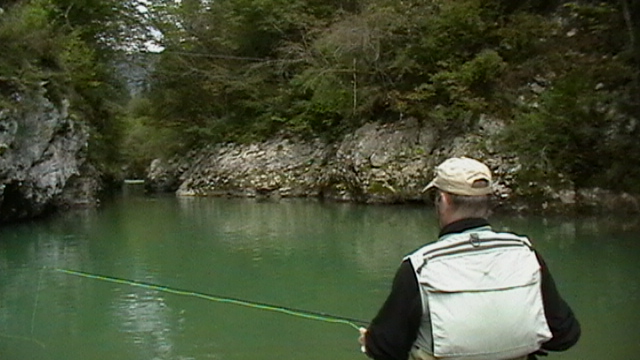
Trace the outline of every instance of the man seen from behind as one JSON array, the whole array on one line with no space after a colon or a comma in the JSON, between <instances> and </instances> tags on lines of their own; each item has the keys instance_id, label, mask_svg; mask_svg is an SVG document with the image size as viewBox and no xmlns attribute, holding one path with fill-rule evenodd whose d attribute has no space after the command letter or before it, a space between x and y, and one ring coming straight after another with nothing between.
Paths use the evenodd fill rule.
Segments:
<instances>
[{"instance_id":1,"label":"man seen from behind","mask_svg":"<svg viewBox=\"0 0 640 360\"><path fill-rule=\"evenodd\" d=\"M429 360L438 359L481 360L517 360L534 359L547 351L565 351L577 343L581 333L580 326L571 309L558 292L553 279L543 259L533 248L528 238L510 233L493 231L487 219L490 211L490 197L492 193L492 177L489 168L478 160L463 157L448 159L437 167L435 177L424 190L435 191L435 204L439 222L440 232L438 240L425 246L405 257L396 273L390 293L380 310L367 329L362 328L359 340L363 351L374 360Z\"/></svg>"}]
</instances>

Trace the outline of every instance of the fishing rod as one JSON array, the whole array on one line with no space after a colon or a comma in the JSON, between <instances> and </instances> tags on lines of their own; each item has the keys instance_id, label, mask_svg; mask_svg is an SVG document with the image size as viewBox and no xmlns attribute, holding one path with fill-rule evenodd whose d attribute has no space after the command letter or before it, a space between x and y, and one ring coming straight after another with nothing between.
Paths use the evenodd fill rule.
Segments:
<instances>
[{"instance_id":1,"label":"fishing rod","mask_svg":"<svg viewBox=\"0 0 640 360\"><path fill-rule=\"evenodd\" d=\"M215 302L232 304L257 309L282 313L307 319L348 325L357 330L369 324L363 320L340 316L333 315L322 312L311 311L282 306L230 297L226 297L187 290L139 281L95 274L80 271L57 268L53 270L61 273L92 279L153 290L178 295L198 298Z\"/></svg>"}]
</instances>

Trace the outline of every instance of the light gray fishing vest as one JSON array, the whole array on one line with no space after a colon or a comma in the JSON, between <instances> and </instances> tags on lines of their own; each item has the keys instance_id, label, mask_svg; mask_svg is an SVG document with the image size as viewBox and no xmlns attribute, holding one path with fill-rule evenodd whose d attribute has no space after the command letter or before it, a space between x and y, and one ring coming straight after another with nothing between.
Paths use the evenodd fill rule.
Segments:
<instances>
[{"instance_id":1,"label":"light gray fishing vest","mask_svg":"<svg viewBox=\"0 0 640 360\"><path fill-rule=\"evenodd\" d=\"M542 301L540 265L528 239L509 233L495 233L488 225L460 233L444 235L436 242L427 245L407 257L412 263L420 288L423 311L422 321L418 336L414 345L438 358L449 359L484 360L509 359L535 352L541 345L552 337L546 320Z\"/></svg>"}]
</instances>

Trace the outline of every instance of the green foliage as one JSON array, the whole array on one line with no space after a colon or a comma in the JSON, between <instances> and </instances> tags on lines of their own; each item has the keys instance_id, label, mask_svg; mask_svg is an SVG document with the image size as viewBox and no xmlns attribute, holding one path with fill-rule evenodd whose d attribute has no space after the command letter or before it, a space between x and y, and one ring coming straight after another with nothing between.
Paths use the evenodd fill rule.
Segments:
<instances>
[{"instance_id":1,"label":"green foliage","mask_svg":"<svg viewBox=\"0 0 640 360\"><path fill-rule=\"evenodd\" d=\"M81 39L78 32L74 31L66 36L62 45L59 57L61 65L69 76L69 80L73 83L78 84L86 84L90 86L99 86L95 81L97 73L97 65L95 51L86 43Z\"/></svg>"},{"instance_id":2,"label":"green foliage","mask_svg":"<svg viewBox=\"0 0 640 360\"><path fill-rule=\"evenodd\" d=\"M604 2L600 2L596 4L573 2L568 2L563 5L575 22L580 24L581 30L596 32L605 31L617 25L611 21L613 16L615 19L621 15L617 10L614 5Z\"/></svg>"},{"instance_id":3,"label":"green foliage","mask_svg":"<svg viewBox=\"0 0 640 360\"><path fill-rule=\"evenodd\" d=\"M89 156L96 166L105 173L118 171L120 159L118 144L121 134L121 125L118 120L120 103L124 98L123 88L108 62L113 58L114 50L106 48L105 41L112 39L108 29L121 23L117 11L119 2L90 1L32 0L15 2L11 7L5 8L0 17L0 79L0 86L11 86L17 92L45 87L47 97L57 105L64 99L70 101L70 113L73 117L90 125L92 135ZM10 94L8 90L1 94Z\"/></svg>"},{"instance_id":4,"label":"green foliage","mask_svg":"<svg viewBox=\"0 0 640 360\"><path fill-rule=\"evenodd\" d=\"M492 50L484 50L474 58L460 65L435 73L431 78L431 82L435 89L434 94L440 97L439 104L446 104L452 107L457 107L465 108L469 111L475 114L486 109L486 99L490 99L493 88L495 82L499 77L505 66L504 62L498 53ZM456 119L459 117L451 117L448 119Z\"/></svg>"},{"instance_id":5,"label":"green foliage","mask_svg":"<svg viewBox=\"0 0 640 360\"><path fill-rule=\"evenodd\" d=\"M150 125L152 123L150 116L152 113L152 105L149 99L141 98L135 98L128 104L127 115L123 120L124 131L121 146L121 153L127 164L126 176L141 178L145 176L145 172L153 159L160 158L169 158L177 153L183 153L186 149L181 144L177 131L168 128L158 129Z\"/></svg>"},{"instance_id":6,"label":"green foliage","mask_svg":"<svg viewBox=\"0 0 640 360\"><path fill-rule=\"evenodd\" d=\"M31 6L17 5L0 15L0 47L2 55L0 59L0 76L11 78L21 79L23 83L37 82L50 70L55 67L56 48L58 38L53 29L48 23L48 16L51 10L50 5L46 0L32 2Z\"/></svg>"},{"instance_id":7,"label":"green foliage","mask_svg":"<svg viewBox=\"0 0 640 360\"><path fill-rule=\"evenodd\" d=\"M483 50L472 59L464 63L456 73L448 72L443 73L442 77L447 81L452 81L458 83L462 86L472 89L477 88L484 90L500 76L506 65L500 55L495 50ZM437 73L434 78L438 77Z\"/></svg>"},{"instance_id":8,"label":"green foliage","mask_svg":"<svg viewBox=\"0 0 640 360\"><path fill-rule=\"evenodd\" d=\"M167 47L156 69L148 96L154 104L154 125L160 128L171 128L182 134L183 142L193 145L211 142L231 140L247 140L270 135L280 127L298 128L296 122L307 114L324 113L328 105L314 100L314 104L301 113L293 114L290 109L308 100L305 94L298 94L284 89L298 60L277 60L276 56L289 56L290 51L285 49L287 45L306 40L308 28L320 26L323 20L316 15L327 16L327 7L331 8L331 4L317 4L318 7L305 7L305 1L243 0L212 2L205 7L193 3L169 11L173 14L172 21L183 26L184 32L175 27L165 41ZM164 27L170 28L172 24L167 23Z\"/></svg>"},{"instance_id":9,"label":"green foliage","mask_svg":"<svg viewBox=\"0 0 640 360\"><path fill-rule=\"evenodd\" d=\"M439 8L437 12L425 22L426 30L428 35L424 39L426 49L436 54L433 59L437 62L449 58L466 60L484 49L491 40L491 31L495 25L495 15L490 7L484 7L481 0L462 0L460 1L435 1Z\"/></svg>"},{"instance_id":10,"label":"green foliage","mask_svg":"<svg viewBox=\"0 0 640 360\"><path fill-rule=\"evenodd\" d=\"M611 1L404 0L359 0L343 1L287 0L153 1L141 21L132 3L113 0L35 0L16 3L0 17L0 93L5 94L5 89L46 82L51 99L71 98L73 115L86 120L95 129L92 147L96 161L114 164L126 157L138 173L152 157L221 141L255 141L283 131L334 139L370 120L394 121L411 116L434 129L441 141L474 129L481 114L513 120L508 129L507 151L515 149L524 159L529 176L539 179L558 173L579 187L607 183L629 189L634 181L623 181L624 153L640 154L632 119L640 107L636 94L640 86L638 4L627 0ZM157 54L146 92L134 99L124 114L119 106L126 98L111 66L116 49L136 47L149 38L142 29L150 24L162 32L163 52ZM122 153L113 146L122 144Z\"/></svg>"},{"instance_id":11,"label":"green foliage","mask_svg":"<svg viewBox=\"0 0 640 360\"><path fill-rule=\"evenodd\" d=\"M545 53L545 49L549 43L548 39L560 30L558 23L550 21L544 16L532 13L522 12L518 12L503 18L504 25L496 29L496 35L498 39L498 48L501 55L507 62L521 63Z\"/></svg>"},{"instance_id":12,"label":"green foliage","mask_svg":"<svg viewBox=\"0 0 640 360\"><path fill-rule=\"evenodd\" d=\"M613 94L632 78L632 70L616 55L624 49L624 22L620 10L612 3L575 2L560 7L557 1L520 2L477 0L390 1L386 0L358 1L341 6L334 2L263 0L203 2L193 1L171 12L173 23L183 24L168 32L167 49L156 71L149 96L154 112L150 121L159 128L174 129L181 134L182 142L194 145L202 142L259 139L280 131L335 137L370 120L392 121L409 116L429 124L445 138L473 129L480 114L489 113L504 118L518 118L515 133L531 125L542 133L552 130L549 124L559 121L570 123L578 118L578 107L561 110L568 111L560 120L547 114L572 101L569 88L561 86L568 73L590 73L589 85L573 85L579 87L606 86L607 94ZM533 79L541 77L556 85L554 92L540 100L522 92ZM559 138L544 148L550 163L563 157L549 149L575 139ZM539 112L518 106L522 99L541 103ZM567 172L577 172L581 161L563 169ZM588 127L597 132L603 128L594 119ZM600 101L585 97L591 108ZM576 150L588 142L577 142L571 146ZM574 93L581 99L591 92ZM594 96L602 96L605 91L597 91Z\"/></svg>"},{"instance_id":13,"label":"green foliage","mask_svg":"<svg viewBox=\"0 0 640 360\"><path fill-rule=\"evenodd\" d=\"M597 51L600 53L617 53L624 48L627 41L625 21L622 13L618 8L618 4L613 4L605 2L599 2L594 4L577 2L569 2L563 5L564 16L569 20L570 31L575 32L575 34L572 38L575 50L589 52Z\"/></svg>"},{"instance_id":14,"label":"green foliage","mask_svg":"<svg viewBox=\"0 0 640 360\"><path fill-rule=\"evenodd\" d=\"M309 130L316 133L328 132L339 120L349 116L349 112L352 108L352 96L349 83L345 83L339 73L328 71L317 72L316 69L310 69L298 76L292 83L300 87L299 91L303 94L308 94L307 99L301 100L296 104L303 111L297 118L304 118L309 124Z\"/></svg>"},{"instance_id":15,"label":"green foliage","mask_svg":"<svg viewBox=\"0 0 640 360\"><path fill-rule=\"evenodd\" d=\"M604 90L598 90L593 79L583 73L571 73L556 82L555 86L541 97L539 107L531 112L523 112L518 116L506 135L510 148L515 149L528 167L524 173L532 179L539 181L553 174L560 177L565 176L578 188L596 185L609 176L608 172L612 159L622 160L623 154L612 152L611 142L619 141L618 137L611 137L611 130L616 126L615 108L611 108L616 95Z\"/></svg>"},{"instance_id":16,"label":"green foliage","mask_svg":"<svg viewBox=\"0 0 640 360\"><path fill-rule=\"evenodd\" d=\"M522 70L511 72L510 84L520 76L524 79L541 78L551 87L538 96L526 98L524 106L514 107L513 115L515 120L506 133L506 151L515 150L522 160L525 167L520 173L521 183L532 181L548 184L558 183L579 188L597 186L615 190L639 191L640 171L635 170L640 164L632 154L640 154L640 147L635 139L638 131L630 120L638 114L634 80L639 74L625 55L628 46L624 42L626 29L620 12L614 3L571 2L562 7L563 24L550 24L550 32L544 41L535 46L530 60L524 61Z\"/></svg>"}]
</instances>

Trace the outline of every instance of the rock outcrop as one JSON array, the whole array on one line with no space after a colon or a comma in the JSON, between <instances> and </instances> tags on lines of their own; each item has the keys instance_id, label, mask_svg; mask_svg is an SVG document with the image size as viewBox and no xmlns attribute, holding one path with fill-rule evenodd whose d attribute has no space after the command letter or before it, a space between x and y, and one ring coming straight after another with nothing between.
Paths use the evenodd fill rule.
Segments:
<instances>
[{"instance_id":1,"label":"rock outcrop","mask_svg":"<svg viewBox=\"0 0 640 360\"><path fill-rule=\"evenodd\" d=\"M475 129L462 135L445 140L437 132L413 119L407 119L390 124L380 123L368 123L336 143L327 143L317 139L311 141L287 137L282 137L255 144L221 144L194 151L185 156L168 160L154 160L147 175L146 186L149 191L175 191L178 196L220 196L277 198L288 197L316 197L339 201L388 204L425 201L422 190L432 176L434 166L450 156L470 156L485 161L495 174L495 193L498 205L505 209L527 212L544 211L565 212L580 208L602 211L640 212L640 197L628 194L616 194L598 189L571 190L571 184L564 188L552 188L545 184L517 184L517 173L522 167L517 156L501 153L492 142L504 126L500 121L482 116Z\"/></svg>"},{"instance_id":2,"label":"rock outcrop","mask_svg":"<svg viewBox=\"0 0 640 360\"><path fill-rule=\"evenodd\" d=\"M93 169L86 163L89 133L85 125L72 119L67 112L68 105L64 101L57 106L44 96L46 91L42 88L39 92L15 91L10 96L12 103L10 107L0 108L0 223L21 220L39 216L50 210L63 206L95 203L99 185Z\"/></svg>"},{"instance_id":3,"label":"rock outcrop","mask_svg":"<svg viewBox=\"0 0 640 360\"><path fill-rule=\"evenodd\" d=\"M281 137L260 143L248 144L222 144L191 152L185 156L165 161L158 159L151 164L146 181L148 191L176 191L177 195L187 196L294 197L319 197L332 200L368 203L401 203L424 200L422 189L432 175L433 166L447 157L464 155L487 159L487 147L483 137L488 130L480 126L477 133L458 138L447 144L440 143L436 132L413 119L407 119L392 124L380 123L369 123L335 143L327 143L318 139L310 141L286 137ZM506 174L511 166L505 161L500 161L498 165ZM507 193L507 187L498 187L499 191Z\"/></svg>"},{"instance_id":4,"label":"rock outcrop","mask_svg":"<svg viewBox=\"0 0 640 360\"><path fill-rule=\"evenodd\" d=\"M206 149L191 158L191 165L179 167L186 170L179 177L178 195L227 195L251 197L258 196L287 197L299 197L318 196L321 189L318 182L322 175L330 149L328 145L319 141L305 142L281 138L271 140L258 144L243 145L233 144L225 144Z\"/></svg>"}]
</instances>

